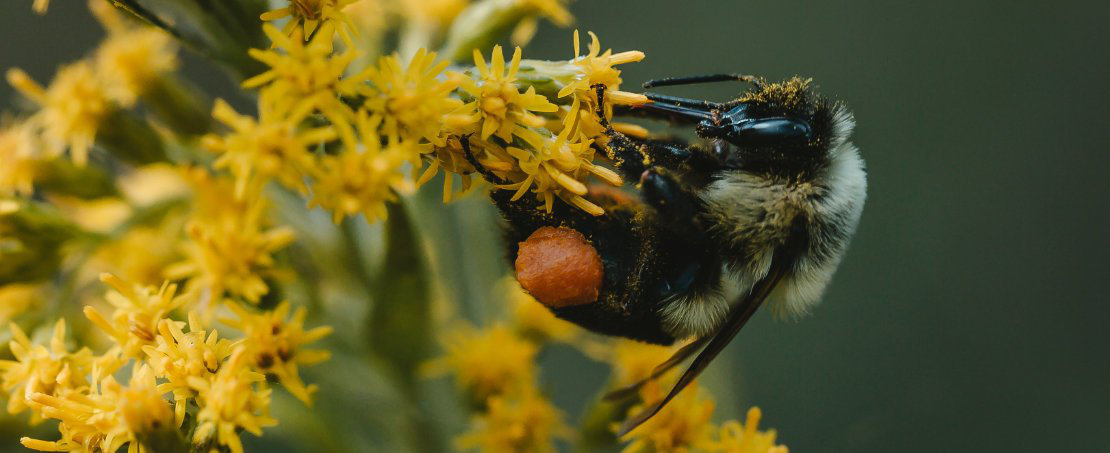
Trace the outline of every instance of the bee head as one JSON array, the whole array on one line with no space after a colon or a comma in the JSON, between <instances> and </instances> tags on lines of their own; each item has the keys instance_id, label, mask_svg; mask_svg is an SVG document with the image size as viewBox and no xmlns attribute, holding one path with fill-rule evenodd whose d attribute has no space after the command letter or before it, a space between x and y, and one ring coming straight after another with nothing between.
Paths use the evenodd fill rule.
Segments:
<instances>
[{"instance_id":1,"label":"bee head","mask_svg":"<svg viewBox=\"0 0 1110 453\"><path fill-rule=\"evenodd\" d=\"M810 80L795 77L782 82L769 83L761 80L753 80L753 88L744 93L737 100L721 105L720 109L713 110L710 117L699 122L696 127L696 133L704 138L726 142L734 146L740 158L746 161L764 161L768 163L786 161L806 161L822 157L828 149L826 133L827 103L809 90Z\"/></svg>"}]
</instances>

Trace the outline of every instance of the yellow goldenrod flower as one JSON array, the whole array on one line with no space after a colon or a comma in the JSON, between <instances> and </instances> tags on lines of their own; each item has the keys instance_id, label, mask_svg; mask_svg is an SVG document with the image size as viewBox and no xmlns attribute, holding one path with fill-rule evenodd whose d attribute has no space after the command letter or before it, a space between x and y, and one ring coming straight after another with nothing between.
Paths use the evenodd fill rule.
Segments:
<instances>
[{"instance_id":1,"label":"yellow goldenrod flower","mask_svg":"<svg viewBox=\"0 0 1110 453\"><path fill-rule=\"evenodd\" d=\"M186 303L187 299L182 296L175 296L177 286L165 281L160 288L128 283L111 274L102 274L99 279L114 288L106 296L106 300L115 308L110 320L93 307L88 305L84 309L84 313L91 322L112 338L126 356L139 358L143 357L142 347L154 344L159 324L168 317L171 312Z\"/></svg>"},{"instance_id":2,"label":"yellow goldenrod flower","mask_svg":"<svg viewBox=\"0 0 1110 453\"><path fill-rule=\"evenodd\" d=\"M194 377L188 377L189 384L197 393L196 401L200 409L196 415L197 424L192 441L198 445L222 445L232 453L243 453L243 447L238 433L240 429L261 437L262 428L276 425L277 421L269 416L271 390L266 385L264 375L250 370L247 362L249 353L240 348L223 365L216 374L209 379Z\"/></svg>"},{"instance_id":3,"label":"yellow goldenrod flower","mask_svg":"<svg viewBox=\"0 0 1110 453\"><path fill-rule=\"evenodd\" d=\"M154 27L134 26L125 22L117 11L109 2L90 2L90 8L110 34L96 50L95 59L97 73L101 76L108 96L121 105L129 107L135 104L138 97L145 93L156 78L173 71L178 67L176 44L171 36Z\"/></svg>"},{"instance_id":4,"label":"yellow goldenrod flower","mask_svg":"<svg viewBox=\"0 0 1110 453\"><path fill-rule=\"evenodd\" d=\"M620 73L614 66L622 64L641 61L645 56L643 52L637 51L629 51L613 54L611 48L601 53L601 45L596 35L590 31L591 42L588 47L589 53L585 55L580 55L580 45L579 34L577 29L574 33L574 50L575 56L570 62L577 67L577 74L573 81L566 84L558 93L558 97L562 98L572 94L589 106L596 107L597 96L593 87L597 85L603 85L607 88L606 95L606 100L614 104L634 105L646 103L648 99L641 94L618 91L621 82Z\"/></svg>"},{"instance_id":5,"label":"yellow goldenrod flower","mask_svg":"<svg viewBox=\"0 0 1110 453\"><path fill-rule=\"evenodd\" d=\"M319 33L329 41L333 39L336 29L347 45L351 45L350 30L354 28L342 10L356 0L288 0L288 6L269 11L261 15L262 21L273 21L287 17L291 18L281 31L290 36L299 36L306 40L312 37L319 29ZM329 25L333 28L324 28Z\"/></svg>"},{"instance_id":6,"label":"yellow goldenrod flower","mask_svg":"<svg viewBox=\"0 0 1110 453\"><path fill-rule=\"evenodd\" d=\"M35 82L22 70L10 69L7 73L8 82L21 93L40 106L38 123L41 127L41 136L48 150L53 153L60 153L68 147L72 161L81 167L86 163L88 152L94 142L100 123L115 107L110 101L104 86L88 60L61 67L49 86L45 88Z\"/></svg>"},{"instance_id":7,"label":"yellow goldenrod flower","mask_svg":"<svg viewBox=\"0 0 1110 453\"><path fill-rule=\"evenodd\" d=\"M282 302L275 310L253 313L241 306L231 304L231 308L240 319L222 321L228 325L244 333L242 345L248 355L245 359L259 371L276 377L289 392L306 404L311 404L311 395L317 389L315 385L306 386L300 378L298 370L298 365L313 365L327 360L330 356L329 351L303 348L308 344L316 341L330 334L333 328L327 326L321 326L306 331L303 324L307 313L305 308L301 307L294 311L291 318L287 319L291 308L289 302Z\"/></svg>"},{"instance_id":8,"label":"yellow goldenrod flower","mask_svg":"<svg viewBox=\"0 0 1110 453\"><path fill-rule=\"evenodd\" d=\"M22 121L9 124L0 124L0 196L6 196L19 195L28 196L32 194L36 165L41 159L37 137L32 123L28 121Z\"/></svg>"},{"instance_id":9,"label":"yellow goldenrod flower","mask_svg":"<svg viewBox=\"0 0 1110 453\"><path fill-rule=\"evenodd\" d=\"M742 424L734 419L726 422L720 428L719 440L709 447L708 451L727 453L788 453L788 447L775 444L776 430L758 431L758 425L762 414L758 407L751 407L747 413L745 422Z\"/></svg>"},{"instance_id":10,"label":"yellow goldenrod flower","mask_svg":"<svg viewBox=\"0 0 1110 453\"><path fill-rule=\"evenodd\" d=\"M535 93L535 88L530 86L525 93L520 93L515 83L521 60L521 49L517 47L507 69L501 47L495 45L489 66L478 50L474 50L474 59L479 78L461 77L460 88L475 99L464 107L473 112L473 121L481 124L479 135L482 140L495 135L508 143L512 141L513 134L520 128L529 127L537 128L544 126L544 119L530 112L542 112L551 113L557 111L557 106L551 103L544 97Z\"/></svg>"},{"instance_id":11,"label":"yellow goldenrod flower","mask_svg":"<svg viewBox=\"0 0 1110 453\"><path fill-rule=\"evenodd\" d=\"M534 359L537 352L537 346L516 336L511 330L503 325L498 324L482 330L466 327L457 328L447 333L443 339L446 355L430 363L426 370L430 374L441 374L449 372L455 376L458 387L465 391L472 401L482 404L491 396L506 394L531 383L534 379L535 369Z\"/></svg>"},{"instance_id":12,"label":"yellow goldenrod flower","mask_svg":"<svg viewBox=\"0 0 1110 453\"><path fill-rule=\"evenodd\" d=\"M44 416L60 420L62 439L58 441L44 441L23 437L20 442L28 448L44 451L93 451L114 452L128 444L128 452L143 453L152 451L138 441L141 436L172 427L172 411L156 384L155 376L149 367L143 365L135 367L128 387L123 387L110 375L103 378L86 394L72 393L61 397L37 392L30 397L33 403L40 407Z\"/></svg>"},{"instance_id":13,"label":"yellow goldenrod flower","mask_svg":"<svg viewBox=\"0 0 1110 453\"><path fill-rule=\"evenodd\" d=\"M32 7L33 11L39 14L45 14L48 8L50 0L34 0Z\"/></svg>"},{"instance_id":14,"label":"yellow goldenrod flower","mask_svg":"<svg viewBox=\"0 0 1110 453\"><path fill-rule=\"evenodd\" d=\"M169 320L163 320L158 327L159 336L155 346L144 346L143 350L148 357L147 362L161 379L166 381L158 386L161 391L172 393L175 405L175 424L180 427L186 413L188 400L196 395L195 390L189 385L190 379L198 379L210 381L233 351L234 342L220 338L216 329L206 334L196 314L190 312L189 319L190 332L186 333L182 329L181 323Z\"/></svg>"},{"instance_id":15,"label":"yellow goldenrod flower","mask_svg":"<svg viewBox=\"0 0 1110 453\"><path fill-rule=\"evenodd\" d=\"M285 186L305 192L304 179L313 169L315 163L311 148L318 144L337 138L334 129L329 127L311 128L302 128L301 123L310 111L303 110L293 116L276 108L268 92L264 92L260 98L258 119L237 114L232 107L221 99L216 101L213 112L215 118L232 128L231 132L224 136L210 135L204 137L202 143L209 150L221 155L212 165L218 169L228 169L235 176L235 196L241 200L246 194L248 187L254 187L273 177Z\"/></svg>"},{"instance_id":16,"label":"yellow goldenrod flower","mask_svg":"<svg viewBox=\"0 0 1110 453\"><path fill-rule=\"evenodd\" d=\"M591 175L597 176L606 182L618 186L624 183L619 175L609 169L593 164L595 152L591 146L592 141L580 133L576 113L568 114L562 130L553 140L532 130L519 130L520 138L532 146L531 150L508 146L506 150L515 160L521 174L512 176L516 183L497 187L502 189L515 190L512 200L517 200L531 190L544 204L546 210L550 213L555 195L592 215L600 215L604 213L603 209L583 197L589 192L583 181ZM572 112L577 112L581 105L576 99L572 107Z\"/></svg>"},{"instance_id":17,"label":"yellow goldenrod flower","mask_svg":"<svg viewBox=\"0 0 1110 453\"><path fill-rule=\"evenodd\" d=\"M352 96L365 92L364 82L368 74L364 73L344 78L347 68L357 55L351 49L337 55L333 53L331 39L322 33L308 42L284 36L273 27L267 24L262 29L273 42L276 49L266 50L252 49L248 52L254 58L268 65L270 69L243 82L243 88L266 87L270 92L267 108L284 113L292 121L298 122L308 114L317 111L324 115L337 129L338 134L349 144L354 141L351 123L355 113L341 100L339 96ZM330 30L334 25L324 24L322 31Z\"/></svg>"},{"instance_id":18,"label":"yellow goldenrod flower","mask_svg":"<svg viewBox=\"0 0 1110 453\"><path fill-rule=\"evenodd\" d=\"M702 397L700 388L692 384L670 402L657 414L627 434L625 438L633 441L621 451L625 453L644 452L687 452L704 449L712 445L713 428L710 420L715 407L712 399ZM662 387L655 387L660 389L657 398L663 397ZM631 414L638 412L640 407L632 408Z\"/></svg>"},{"instance_id":19,"label":"yellow goldenrod flower","mask_svg":"<svg viewBox=\"0 0 1110 453\"><path fill-rule=\"evenodd\" d=\"M320 206L332 213L333 221L337 223L346 216L362 214L372 223L387 216L385 203L397 201L396 191L405 181L401 170L405 163L410 163L417 159L418 151L408 142L391 138L384 145L376 132L380 123L380 117L367 117L365 110L360 112L357 126L362 139L360 147L347 147L335 155L323 156L313 182L310 206Z\"/></svg>"},{"instance_id":20,"label":"yellow goldenrod flower","mask_svg":"<svg viewBox=\"0 0 1110 453\"><path fill-rule=\"evenodd\" d=\"M12 284L0 285L0 324L8 325L14 317L27 311L28 309L41 303L43 296L44 285L38 284L10 283Z\"/></svg>"},{"instance_id":21,"label":"yellow goldenrod flower","mask_svg":"<svg viewBox=\"0 0 1110 453\"><path fill-rule=\"evenodd\" d=\"M407 65L402 64L400 56L396 54L380 58L377 67L369 67L366 74L373 85L364 107L371 112L384 118L382 126L384 137L398 137L410 141L426 140L436 146L445 146L445 133L443 125L446 117L462 105L460 101L449 96L458 83L451 78L440 80L440 76L448 65L446 61L436 62L436 53L420 49Z\"/></svg>"},{"instance_id":22,"label":"yellow goldenrod flower","mask_svg":"<svg viewBox=\"0 0 1110 453\"><path fill-rule=\"evenodd\" d=\"M539 453L555 451L554 439L561 437L567 437L569 430L562 422L563 414L535 389L531 387L511 395L494 396L489 399L486 410L478 414L475 418L472 429L457 440L458 447L462 449L474 449L486 453L504 453L527 452Z\"/></svg>"},{"instance_id":23,"label":"yellow goldenrod flower","mask_svg":"<svg viewBox=\"0 0 1110 453\"><path fill-rule=\"evenodd\" d=\"M31 395L38 394L62 396L82 388L88 385L87 377L92 372L93 358L91 351L85 347L70 353L65 345L65 333L66 329L64 319L59 319L55 324L49 347L33 344L24 332L15 324L9 325L12 336L9 346L15 361L4 360L0 362L3 389L9 393L8 411L15 415L31 406L33 423L42 419L42 413L38 408L30 405Z\"/></svg>"},{"instance_id":24,"label":"yellow goldenrod flower","mask_svg":"<svg viewBox=\"0 0 1110 453\"><path fill-rule=\"evenodd\" d=\"M226 295L255 304L270 290L265 280L279 275L272 254L294 241L295 237L292 229L285 227L266 228L264 224L266 207L260 193L245 197L252 202L245 205L233 202L229 205L226 192L222 203L212 200L231 209L220 214L221 206L200 209L215 209L217 214L209 217L200 211L185 229L190 239L182 243L181 252L185 259L172 265L165 270L166 277L172 280L188 279L184 290L212 310Z\"/></svg>"}]
</instances>

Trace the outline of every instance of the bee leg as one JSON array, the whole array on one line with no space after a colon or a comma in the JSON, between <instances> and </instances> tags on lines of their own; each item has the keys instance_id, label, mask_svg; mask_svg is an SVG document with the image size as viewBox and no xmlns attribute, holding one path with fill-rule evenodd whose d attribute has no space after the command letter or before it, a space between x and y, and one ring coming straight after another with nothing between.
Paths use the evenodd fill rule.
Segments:
<instances>
[{"instance_id":1,"label":"bee leg","mask_svg":"<svg viewBox=\"0 0 1110 453\"><path fill-rule=\"evenodd\" d=\"M645 152L644 146L635 142L625 135L613 129L611 124L605 114L604 101L605 85L598 84L593 86L597 93L597 114L600 124L606 129L605 134L609 139L608 143L604 145L594 144L594 148L602 152L621 172L626 179L636 179L651 165L652 161Z\"/></svg>"},{"instance_id":2,"label":"bee leg","mask_svg":"<svg viewBox=\"0 0 1110 453\"><path fill-rule=\"evenodd\" d=\"M488 181L494 184L501 185L509 184L509 182L498 176L479 162L473 154L471 149L468 135L463 135L458 138L463 149L466 160Z\"/></svg>"},{"instance_id":3,"label":"bee leg","mask_svg":"<svg viewBox=\"0 0 1110 453\"><path fill-rule=\"evenodd\" d=\"M641 192L643 200L661 214L661 218L668 222L676 231L683 232L700 231L694 223L698 213L702 210L699 198L691 191L682 186L676 179L667 172L657 168L645 170L640 179Z\"/></svg>"}]
</instances>

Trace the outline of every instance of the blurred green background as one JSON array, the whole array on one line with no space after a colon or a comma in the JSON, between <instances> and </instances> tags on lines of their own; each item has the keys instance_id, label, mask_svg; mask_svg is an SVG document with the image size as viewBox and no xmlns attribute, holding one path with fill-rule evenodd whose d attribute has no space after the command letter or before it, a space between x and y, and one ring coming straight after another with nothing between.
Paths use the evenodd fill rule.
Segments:
<instances>
[{"instance_id":1,"label":"blurred green background","mask_svg":"<svg viewBox=\"0 0 1110 453\"><path fill-rule=\"evenodd\" d=\"M1100 2L1025 2L707 1L662 2L582 0L572 6L580 29L597 31L605 48L644 50L647 60L624 68L627 89L651 77L739 71L777 79L796 74L813 77L824 93L843 100L854 110L859 124L855 138L869 167L869 198L858 234L823 303L811 316L793 323L762 314L738 338L705 381L721 397L720 413L733 416L752 404L764 408L764 426L778 428L780 440L796 452L887 451L916 452L955 451L1104 451L1110 447L1110 337L1104 332L1110 319L1110 212L1107 59L1110 49L1106 23L1110 7ZM78 58L94 46L101 32L79 1L55 0L47 17L32 16L29 2L8 2L0 18L0 69L21 66L37 79L47 81L58 63ZM603 380L604 368L558 349L545 358L554 396L573 418ZM545 26L524 55L533 58L570 58L569 32ZM190 63L189 75L213 92L229 96L233 86L216 70ZM668 92L722 100L736 94L737 86L717 84ZM492 212L479 199L465 204L468 220L493 229ZM459 285L460 277L446 276L448 290L475 292ZM1 86L0 105L12 106L12 89ZM493 231L472 247L492 241ZM388 411L392 408L362 407L366 411Z\"/></svg>"}]
</instances>

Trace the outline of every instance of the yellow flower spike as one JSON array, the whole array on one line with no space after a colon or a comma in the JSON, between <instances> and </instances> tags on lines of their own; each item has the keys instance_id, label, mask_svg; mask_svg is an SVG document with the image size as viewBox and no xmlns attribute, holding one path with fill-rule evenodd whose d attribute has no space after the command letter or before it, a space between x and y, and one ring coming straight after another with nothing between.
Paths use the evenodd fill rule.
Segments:
<instances>
[{"instance_id":1,"label":"yellow flower spike","mask_svg":"<svg viewBox=\"0 0 1110 453\"><path fill-rule=\"evenodd\" d=\"M100 280L113 288L106 296L107 301L115 308L109 321L92 306L86 306L83 311L87 318L116 342L125 356L139 358L143 357L142 347L154 344L160 323L167 318L172 311L186 303L187 298L175 295L177 286L166 281L158 288L130 284L111 274L100 275Z\"/></svg>"},{"instance_id":2,"label":"yellow flower spike","mask_svg":"<svg viewBox=\"0 0 1110 453\"><path fill-rule=\"evenodd\" d=\"M157 387L155 377L149 367L142 365L134 369L128 387L123 387L110 375L98 380L88 393L72 393L61 397L40 393L31 394L30 400L42 409L43 414L61 421L60 430L63 439L54 442L24 438L20 441L29 448L48 451L116 451L127 445L129 451L140 452L150 451L139 443L139 438L157 431L171 428L172 413L167 402Z\"/></svg>"},{"instance_id":3,"label":"yellow flower spike","mask_svg":"<svg viewBox=\"0 0 1110 453\"><path fill-rule=\"evenodd\" d=\"M465 77L460 79L460 88L475 99L465 107L476 112L476 119L481 121L479 137L484 140L494 135L509 143L517 130L527 126L536 127L543 124L543 119L531 112L553 113L559 108L543 96L536 94L534 87L529 87L522 93L516 84L516 77L521 61L521 49L517 47L507 68L501 46L494 46L488 66L480 51L474 50L474 61L479 77L475 79Z\"/></svg>"},{"instance_id":4,"label":"yellow flower spike","mask_svg":"<svg viewBox=\"0 0 1110 453\"><path fill-rule=\"evenodd\" d=\"M701 396L702 390L695 385L691 385L653 417L627 434L624 440L632 440L621 452L628 453L670 451L692 451L703 450L713 446L712 435L714 431L711 420L715 405L712 399ZM629 411L630 415L639 411L639 406ZM658 397L664 396L661 391Z\"/></svg>"},{"instance_id":5,"label":"yellow flower spike","mask_svg":"<svg viewBox=\"0 0 1110 453\"><path fill-rule=\"evenodd\" d=\"M314 170L315 164L312 148L319 144L338 139L336 129L327 127L309 128L300 126L307 112L285 112L274 102L272 92L264 91L259 100L259 117L257 121L250 117L238 115L225 101L218 99L214 105L213 116L233 129L224 136L208 135L201 142L208 150L221 154L213 164L214 168L230 170L236 179L235 197L243 200L248 187L273 179L292 189L306 192L305 177Z\"/></svg>"},{"instance_id":6,"label":"yellow flower spike","mask_svg":"<svg viewBox=\"0 0 1110 453\"><path fill-rule=\"evenodd\" d=\"M97 72L104 82L106 92L111 99L126 107L133 106L139 96L143 94L159 76L174 71L179 66L176 44L171 36L156 28L143 26L130 26L121 20L119 14L105 2L89 3L97 17L109 32L109 36L97 48L94 59Z\"/></svg>"},{"instance_id":7,"label":"yellow flower spike","mask_svg":"<svg viewBox=\"0 0 1110 453\"><path fill-rule=\"evenodd\" d=\"M32 3L32 8L34 12L41 15L46 13L49 5L50 0L34 0L33 5Z\"/></svg>"},{"instance_id":8,"label":"yellow flower spike","mask_svg":"<svg viewBox=\"0 0 1110 453\"><path fill-rule=\"evenodd\" d=\"M30 121L25 120L9 124L0 124L0 196L8 196L17 195L28 196L32 194L36 167L38 162L43 160L40 150L35 127Z\"/></svg>"},{"instance_id":9,"label":"yellow flower spike","mask_svg":"<svg viewBox=\"0 0 1110 453\"><path fill-rule=\"evenodd\" d=\"M405 164L415 162L419 154L415 147L408 142L391 138L384 145L376 131L380 122L380 117L369 117L365 111L359 111L358 127L362 139L361 146L345 148L336 155L325 155L320 162L317 175L312 186L312 196L309 202L310 207L319 206L331 212L333 221L337 223L347 216L362 214L372 223L385 218L387 214L385 203L396 202L397 190L405 183L401 170Z\"/></svg>"},{"instance_id":10,"label":"yellow flower spike","mask_svg":"<svg viewBox=\"0 0 1110 453\"><path fill-rule=\"evenodd\" d=\"M563 414L533 387L529 386L520 392L509 395L494 396L489 399L486 410L475 417L470 431L455 441L459 449L476 449L482 452L497 453L532 452L555 452L554 439L570 437L570 429L563 423Z\"/></svg>"},{"instance_id":11,"label":"yellow flower spike","mask_svg":"<svg viewBox=\"0 0 1110 453\"><path fill-rule=\"evenodd\" d=\"M330 41L337 32L347 46L352 46L351 34L356 30L342 11L356 0L288 0L288 6L265 12L259 17L264 21L274 21L287 17L291 17L281 32L290 36L301 36L305 39L312 38L314 33Z\"/></svg>"},{"instance_id":12,"label":"yellow flower spike","mask_svg":"<svg viewBox=\"0 0 1110 453\"><path fill-rule=\"evenodd\" d=\"M719 441L713 444L709 451L725 453L788 453L788 447L775 444L776 434L775 430L759 431L758 426L762 414L758 407L751 407L747 413L745 422L742 424L734 419L726 422L720 427Z\"/></svg>"},{"instance_id":13,"label":"yellow flower spike","mask_svg":"<svg viewBox=\"0 0 1110 453\"><path fill-rule=\"evenodd\" d=\"M94 72L91 62L81 61L60 68L48 87L44 88L33 81L26 73L19 69L10 69L7 73L7 79L14 88L39 106L40 110L35 115L37 122L41 127L41 137L47 149L54 154L59 154L67 148L74 163L80 166L86 165L88 152L94 142L100 123L114 108L98 75Z\"/></svg>"},{"instance_id":14,"label":"yellow flower spike","mask_svg":"<svg viewBox=\"0 0 1110 453\"><path fill-rule=\"evenodd\" d=\"M193 377L209 381L231 354L234 343L229 340L219 338L218 332L214 330L207 334L202 328L195 313L190 313L190 330L187 334L182 329L181 323L165 319L159 324L158 333L159 337L156 346L146 346L142 349L147 356L147 361L158 376L167 381L159 385L160 390L173 393L175 422L179 427L184 418L188 400L196 395L189 382Z\"/></svg>"},{"instance_id":15,"label":"yellow flower spike","mask_svg":"<svg viewBox=\"0 0 1110 453\"><path fill-rule=\"evenodd\" d=\"M465 392L471 400L480 404L486 401L489 397L514 392L533 381L535 374L534 359L538 351L537 346L515 335L512 330L500 323L480 331L468 326L460 326L448 332L442 339L446 355L428 363L424 370L426 374L437 375L450 373L454 375L457 386Z\"/></svg>"},{"instance_id":16,"label":"yellow flower spike","mask_svg":"<svg viewBox=\"0 0 1110 453\"><path fill-rule=\"evenodd\" d=\"M396 54L380 58L376 66L371 66L364 72L372 87L363 108L383 118L382 135L389 137L398 137L406 141L418 142L424 140L440 147L446 144L446 133L442 126L449 115L458 110L464 104L449 96L459 82L458 78L450 77L441 80L440 76L449 64L445 61L436 62L436 53L420 49L407 64L402 63L400 56Z\"/></svg>"},{"instance_id":17,"label":"yellow flower spike","mask_svg":"<svg viewBox=\"0 0 1110 453\"><path fill-rule=\"evenodd\" d=\"M305 330L303 325L307 312L303 306L299 308L288 318L291 307L287 300L272 311L254 313L241 306L232 305L231 309L239 318L235 320L223 320L222 322L244 333L242 343L246 361L259 371L276 377L289 392L306 404L311 404L311 395L315 390L315 386L306 386L299 376L298 365L312 365L325 361L331 356L327 350L305 349L305 345L312 343L330 334L333 329L328 325Z\"/></svg>"},{"instance_id":18,"label":"yellow flower spike","mask_svg":"<svg viewBox=\"0 0 1110 453\"><path fill-rule=\"evenodd\" d=\"M186 229L189 238L179 247L183 259L167 267L164 272L167 278L173 280L186 280L185 293L194 298L211 313L226 295L254 304L270 290L266 280L279 277L280 272L272 255L295 240L293 229L286 227L267 228L264 222L267 207L262 194L257 192L244 197L251 203L245 204L228 196L231 192L226 183L207 175L204 170L193 173L197 187L196 209Z\"/></svg>"},{"instance_id":19,"label":"yellow flower spike","mask_svg":"<svg viewBox=\"0 0 1110 453\"><path fill-rule=\"evenodd\" d=\"M30 408L32 413L32 423L36 423L44 418L41 408L33 405L30 397L37 393L55 396L59 396L74 392L88 385L86 378L91 374L93 366L93 357L90 349L82 348L74 352L69 352L65 346L65 319L60 319L55 323L49 347L33 344L24 332L14 324L9 326L12 336L9 347L15 360L0 360L0 386L10 394L7 407L9 413L16 414Z\"/></svg>"},{"instance_id":20,"label":"yellow flower spike","mask_svg":"<svg viewBox=\"0 0 1110 453\"><path fill-rule=\"evenodd\" d=\"M210 442L224 446L233 453L243 453L243 446L238 434L239 428L260 437L263 428L276 425L278 421L269 416L271 393L265 382L265 376L250 370L248 362L248 353L240 347L224 364L219 371L207 379L196 377L188 377L189 384L197 394L196 402L200 409L196 415L197 425L193 437L193 443L202 445Z\"/></svg>"}]
</instances>

